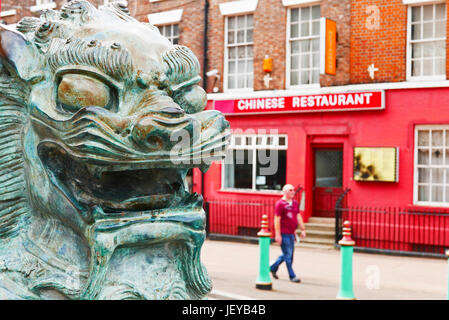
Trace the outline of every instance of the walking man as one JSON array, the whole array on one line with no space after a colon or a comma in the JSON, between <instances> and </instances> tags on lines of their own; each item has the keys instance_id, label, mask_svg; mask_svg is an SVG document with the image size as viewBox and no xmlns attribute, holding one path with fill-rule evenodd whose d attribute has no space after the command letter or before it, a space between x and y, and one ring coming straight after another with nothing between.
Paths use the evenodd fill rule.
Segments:
<instances>
[{"instance_id":1,"label":"walking man","mask_svg":"<svg viewBox=\"0 0 449 320\"><path fill-rule=\"evenodd\" d=\"M283 196L280 200L276 202L275 209L274 225L275 233L275 240L281 245L282 255L272 264L270 268L273 278L278 279L278 277L276 273L281 263L285 261L289 275L290 281L298 283L302 281L295 275L292 266L295 244L295 235L298 224L302 232L300 236L302 239L306 237L305 226L301 215L299 212L299 206L298 202L294 200L295 191L293 185L287 184L282 188Z\"/></svg>"}]
</instances>

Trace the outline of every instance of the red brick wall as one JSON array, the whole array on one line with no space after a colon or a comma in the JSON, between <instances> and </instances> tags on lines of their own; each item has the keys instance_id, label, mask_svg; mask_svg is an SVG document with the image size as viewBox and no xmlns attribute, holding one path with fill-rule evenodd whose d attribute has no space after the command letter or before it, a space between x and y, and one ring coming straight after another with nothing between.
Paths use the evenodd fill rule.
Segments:
<instances>
[{"instance_id":1,"label":"red brick wall","mask_svg":"<svg viewBox=\"0 0 449 320\"><path fill-rule=\"evenodd\" d=\"M321 16L332 20L337 23L337 64L336 75L321 75L320 80L321 86L344 85L350 83L350 38L351 30L350 26L351 20L351 7L350 0L343 0L337 1L327 0L321 2Z\"/></svg>"},{"instance_id":2,"label":"red brick wall","mask_svg":"<svg viewBox=\"0 0 449 320\"><path fill-rule=\"evenodd\" d=\"M352 28L350 45L351 47L351 57L350 61L351 75L351 83L391 82L406 81L406 57L407 35L407 6L402 4L402 0L351 0L351 22ZM375 73L374 80L370 79L367 69L372 64L380 70ZM378 24L376 27L375 12L378 8L379 15ZM367 12L370 8L373 10Z\"/></svg>"}]
</instances>

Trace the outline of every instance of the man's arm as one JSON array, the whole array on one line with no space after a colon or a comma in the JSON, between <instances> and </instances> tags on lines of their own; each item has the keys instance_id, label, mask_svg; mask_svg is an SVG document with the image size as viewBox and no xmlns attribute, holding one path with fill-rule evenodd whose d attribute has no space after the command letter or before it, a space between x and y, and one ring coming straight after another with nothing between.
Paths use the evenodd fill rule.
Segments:
<instances>
[{"instance_id":1,"label":"man's arm","mask_svg":"<svg viewBox=\"0 0 449 320\"><path fill-rule=\"evenodd\" d=\"M302 216L299 212L297 215L297 218L300 230L301 230L301 234L300 236L302 239L306 237L306 232L305 225L303 221Z\"/></svg>"},{"instance_id":2,"label":"man's arm","mask_svg":"<svg viewBox=\"0 0 449 320\"><path fill-rule=\"evenodd\" d=\"M279 216L275 216L274 219L275 238L275 241L279 243L280 244L282 244L282 238L280 229L280 223L281 217Z\"/></svg>"}]
</instances>

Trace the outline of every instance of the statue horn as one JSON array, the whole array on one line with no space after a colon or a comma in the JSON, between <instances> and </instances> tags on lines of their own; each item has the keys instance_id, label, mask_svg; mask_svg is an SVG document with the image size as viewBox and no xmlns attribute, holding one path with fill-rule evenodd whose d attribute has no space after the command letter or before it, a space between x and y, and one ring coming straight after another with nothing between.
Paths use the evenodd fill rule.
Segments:
<instances>
[{"instance_id":1,"label":"statue horn","mask_svg":"<svg viewBox=\"0 0 449 320\"><path fill-rule=\"evenodd\" d=\"M17 31L8 28L7 26L0 24L0 57L4 65L11 71L16 74L25 81L33 80L39 72L39 67L40 63L36 63L36 60L40 60L40 56L37 50L33 50L31 43L26 39L24 35Z\"/></svg>"}]
</instances>

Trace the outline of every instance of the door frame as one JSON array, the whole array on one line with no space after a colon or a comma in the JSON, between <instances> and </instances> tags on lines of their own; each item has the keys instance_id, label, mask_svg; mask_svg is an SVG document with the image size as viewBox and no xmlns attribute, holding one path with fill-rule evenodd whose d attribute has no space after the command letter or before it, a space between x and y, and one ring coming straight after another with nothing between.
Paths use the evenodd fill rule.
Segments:
<instances>
[{"instance_id":1,"label":"door frame","mask_svg":"<svg viewBox=\"0 0 449 320\"><path fill-rule=\"evenodd\" d=\"M342 152L342 187L344 188L347 184L347 178L345 175L347 161L352 159L347 159L346 149L348 151L347 141L346 137L338 136L319 137L309 136L308 139L306 155L305 189L306 193L304 217L306 221L313 215L313 190L315 175L315 149L340 149Z\"/></svg>"}]
</instances>

